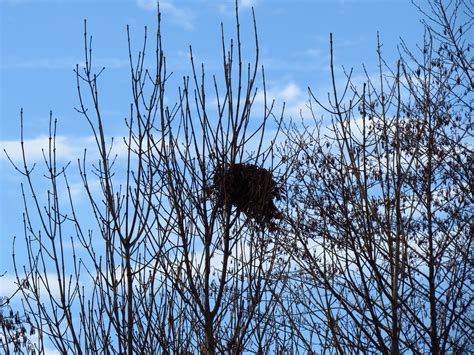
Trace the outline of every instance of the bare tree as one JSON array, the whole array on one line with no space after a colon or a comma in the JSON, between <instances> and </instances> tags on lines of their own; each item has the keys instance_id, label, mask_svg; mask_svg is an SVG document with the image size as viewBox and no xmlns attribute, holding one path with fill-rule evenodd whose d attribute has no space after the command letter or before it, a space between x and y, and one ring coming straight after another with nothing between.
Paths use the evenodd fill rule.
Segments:
<instances>
[{"instance_id":1,"label":"bare tree","mask_svg":"<svg viewBox=\"0 0 474 355\"><path fill-rule=\"evenodd\" d=\"M255 17L253 21L255 52L248 64L242 51L239 13L236 2L235 40L228 41L221 26L223 73L208 77L203 64L196 64L190 47L190 75L182 78L175 104L166 104L170 75L161 41L160 11L151 55L147 27L139 54L132 49L131 33L127 27L132 96L125 122L126 136L118 142L109 136L103 112L100 80L106 72L93 66L92 43L84 23L84 67L76 67L78 111L88 125L96 145L76 163L90 208L86 211L76 203L69 181L73 164L59 165L56 148L57 122L50 113L49 146L44 152L44 171L29 163L23 137L23 111L20 115L22 163L11 162L23 177L24 231L25 260L14 253L15 270L27 317L38 339L30 350L41 352L50 344L62 353L148 354L285 353L459 353L469 351L474 336L469 318L473 301L469 275L472 265L473 204L472 95L472 63L469 39L472 23L472 6L461 0L446 3L431 0L431 12L424 11L426 32L423 45L413 52L402 42L400 59L393 68L384 61L379 44L377 76L366 75L366 82L358 88L349 71L341 87L335 77L332 35L330 41L332 91L326 104L310 89L309 109L313 112L314 124L283 124L284 112L274 112L274 101L267 100L264 70L259 65L259 48ZM254 110L256 95L263 95L263 109ZM316 107L324 109L329 120L316 118ZM41 173L48 185L47 191L40 191ZM284 125L284 145L276 142ZM146 65L145 58L154 57L152 68ZM117 146L125 153L121 157L115 153ZM4 337L12 336L4 327Z\"/></svg>"},{"instance_id":2,"label":"bare tree","mask_svg":"<svg viewBox=\"0 0 474 355\"><path fill-rule=\"evenodd\" d=\"M136 57L133 52L129 30L128 35L132 98L126 123L128 134L123 140L126 150L125 164L113 154L115 142L107 134L101 108L99 80L104 70L95 71L92 54L92 38L84 31L85 66L76 68L79 103L77 110L89 125L96 143L95 162L90 165L87 150L78 162L79 172L97 225L89 230L80 218L68 182L69 165L60 168L56 160L56 121L51 114L49 148L43 156L50 186L43 201L35 186L36 178L28 162L22 136L23 166L14 166L24 177L25 238L28 254L26 266L14 256L18 280L29 281L21 290L30 316L39 335L38 348L41 352L46 341L50 342L62 353L177 353L240 353L247 349L259 349L260 353L268 352L278 341L279 333L270 330L277 281L286 261L277 259L276 237L281 216L275 203L280 196L273 159L273 146L283 115L274 116L272 103L266 100L264 70L259 67L259 47L254 17L255 55L252 63L245 65L241 47L239 12L236 4L236 39L227 44L222 30L223 75L208 81L203 67L197 68L190 48L192 75L183 79L176 105L168 107L164 97L169 76L161 40L160 23L161 17L158 12L154 69L145 67L148 33L145 27L143 47ZM258 82L262 83L265 100L262 112L257 114L252 111ZM61 197L65 190L68 196L66 205ZM276 134L268 140L268 128Z\"/></svg>"},{"instance_id":3,"label":"bare tree","mask_svg":"<svg viewBox=\"0 0 474 355\"><path fill-rule=\"evenodd\" d=\"M469 319L472 308L472 290L469 279L469 271L472 267L472 180L473 162L472 139L472 60L466 59L471 45L466 43L472 23L472 15L467 23L460 24L465 12L472 14L472 8L462 1L456 1L450 6L434 0L432 25L427 25L425 38L420 53L412 54L403 43L404 54L393 70L383 60L379 45L379 72L377 80L367 74L367 82L360 89L352 82L351 71L340 91L335 79L331 41L331 75L333 91L329 97L329 104L323 104L311 90L310 108L321 107L331 116L331 125L324 127L324 122L317 119L315 127L292 125L287 131L288 143L280 153L293 169L292 206L292 231L295 237L293 259L299 267L291 276L296 284L300 285L290 297L292 307L287 307L289 313L294 315L295 326L312 334L318 347L339 353L358 351L363 352L398 353L407 351L432 353L465 352L472 344L473 334Z\"/></svg>"},{"instance_id":4,"label":"bare tree","mask_svg":"<svg viewBox=\"0 0 474 355\"><path fill-rule=\"evenodd\" d=\"M34 353L35 349L34 344L31 340L31 336L34 336L35 330L30 321L29 317L22 316L19 311L15 311L11 304L11 300L19 290L19 286L14 293L8 296L0 296L0 346L3 352L7 355L13 353L17 354L30 353ZM1 273L0 279L6 275Z\"/></svg>"}]
</instances>

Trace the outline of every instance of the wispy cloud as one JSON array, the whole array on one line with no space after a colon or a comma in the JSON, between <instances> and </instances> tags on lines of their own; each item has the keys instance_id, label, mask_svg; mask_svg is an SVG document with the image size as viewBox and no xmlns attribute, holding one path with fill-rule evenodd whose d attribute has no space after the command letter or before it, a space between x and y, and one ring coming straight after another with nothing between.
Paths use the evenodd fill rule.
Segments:
<instances>
[{"instance_id":1,"label":"wispy cloud","mask_svg":"<svg viewBox=\"0 0 474 355\"><path fill-rule=\"evenodd\" d=\"M74 0L0 0L0 4L4 4L8 5L13 6L25 5L33 3L64 3L68 1L71 2Z\"/></svg>"},{"instance_id":2,"label":"wispy cloud","mask_svg":"<svg viewBox=\"0 0 474 355\"><path fill-rule=\"evenodd\" d=\"M61 57L57 58L33 58L29 59L17 58L5 58L0 65L0 69L44 69L49 70L74 69L78 63L79 66L84 66L84 61L81 59L73 57ZM96 68L100 68L104 67L108 69L117 69L125 67L129 65L128 59L124 59L109 57L105 57L103 58L94 58L93 65Z\"/></svg>"},{"instance_id":3,"label":"wispy cloud","mask_svg":"<svg viewBox=\"0 0 474 355\"><path fill-rule=\"evenodd\" d=\"M19 282L16 276L7 274L0 278L0 296L10 297L16 293L18 295L17 291L19 290ZM60 289L59 284L57 280L57 275L54 273L47 273L46 277L48 278L49 282L48 284L49 290L48 292L54 297L59 297L60 293ZM45 284L41 283L40 287L45 288L46 286ZM24 280L20 279L21 284ZM28 292L27 288L25 292Z\"/></svg>"},{"instance_id":4,"label":"wispy cloud","mask_svg":"<svg viewBox=\"0 0 474 355\"><path fill-rule=\"evenodd\" d=\"M18 288L19 290L18 282L15 276L7 275L5 275L0 278L0 296L10 297L17 292Z\"/></svg>"},{"instance_id":5,"label":"wispy cloud","mask_svg":"<svg viewBox=\"0 0 474 355\"><path fill-rule=\"evenodd\" d=\"M259 1L257 0L242 0L239 2L241 7L247 8L256 7L256 6Z\"/></svg>"},{"instance_id":6,"label":"wispy cloud","mask_svg":"<svg viewBox=\"0 0 474 355\"><path fill-rule=\"evenodd\" d=\"M344 48L357 46L361 44L366 40L364 36L360 36L352 38L341 38L334 34L333 39L333 44L335 48ZM320 45L324 48L329 48L330 39L329 35L320 35L322 34L313 36L314 41Z\"/></svg>"},{"instance_id":7,"label":"wispy cloud","mask_svg":"<svg viewBox=\"0 0 474 355\"><path fill-rule=\"evenodd\" d=\"M235 13L235 2L233 1L221 1L223 2L219 2L218 7L217 7L220 13L224 15L233 17ZM253 7L255 8L263 0L239 0L238 2L239 10L247 10L252 8Z\"/></svg>"},{"instance_id":8,"label":"wispy cloud","mask_svg":"<svg viewBox=\"0 0 474 355\"><path fill-rule=\"evenodd\" d=\"M84 153L84 149L87 148L89 159L97 158L97 148L94 136L73 137L75 136L58 135L55 142L56 148L56 160L65 162L82 158ZM49 144L49 138L46 134L33 138L24 140L24 147L27 160L31 163L37 162L43 160L43 152L47 155ZM19 140L4 140L0 142L0 148L2 151L0 155L0 160L6 160L7 156L3 151L4 149L13 162L17 163L22 161L22 152ZM113 145L111 153L120 157L126 157L128 148L121 137L116 137L113 142ZM111 142L111 137L106 141Z\"/></svg>"},{"instance_id":9,"label":"wispy cloud","mask_svg":"<svg viewBox=\"0 0 474 355\"><path fill-rule=\"evenodd\" d=\"M276 85L271 88L267 89L266 95L267 97L267 105L271 105L271 100L275 100L275 107L276 109L275 114L277 114L279 109L281 109L284 101L285 105L285 115L288 117L297 118L301 116L304 117L309 117L310 112L307 106L308 100L308 95L305 90L304 90L294 82L290 82L284 85ZM256 109L259 105L264 103L264 92L258 92L256 99Z\"/></svg>"},{"instance_id":10,"label":"wispy cloud","mask_svg":"<svg viewBox=\"0 0 474 355\"><path fill-rule=\"evenodd\" d=\"M56 136L56 158L59 160L70 160L78 158L83 154L83 149L87 147L95 144L95 143L92 137L75 138L64 136ZM25 154L30 162L38 161L43 159L43 151L47 152L49 144L49 136L44 135L25 140L24 143ZM5 150L10 158L14 163L21 161L22 157L22 151L19 141L13 140L8 140L4 141L0 141L0 148L5 149ZM6 155L2 152L1 159L6 159Z\"/></svg>"},{"instance_id":11,"label":"wispy cloud","mask_svg":"<svg viewBox=\"0 0 474 355\"><path fill-rule=\"evenodd\" d=\"M58 350L46 347L45 346L44 353L46 355L58 355L61 353Z\"/></svg>"},{"instance_id":12,"label":"wispy cloud","mask_svg":"<svg viewBox=\"0 0 474 355\"><path fill-rule=\"evenodd\" d=\"M162 12L164 16L169 16L172 22L186 30L191 30L195 27L193 22L196 15L188 8L176 6L174 1L170 0L160 0L159 4L160 8L160 12ZM157 7L157 0L135 0L138 7L148 11L156 11Z\"/></svg>"},{"instance_id":13,"label":"wispy cloud","mask_svg":"<svg viewBox=\"0 0 474 355\"><path fill-rule=\"evenodd\" d=\"M25 4L30 3L33 1L31 0L0 0L0 4L4 4L14 6L21 5Z\"/></svg>"}]
</instances>

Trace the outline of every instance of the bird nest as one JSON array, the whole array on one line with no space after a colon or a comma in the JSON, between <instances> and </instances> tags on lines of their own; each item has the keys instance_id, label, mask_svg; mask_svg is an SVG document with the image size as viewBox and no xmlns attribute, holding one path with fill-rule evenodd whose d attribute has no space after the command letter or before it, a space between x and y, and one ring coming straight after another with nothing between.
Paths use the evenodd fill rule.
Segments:
<instances>
[{"instance_id":1,"label":"bird nest","mask_svg":"<svg viewBox=\"0 0 474 355\"><path fill-rule=\"evenodd\" d=\"M236 163L234 164L218 165L214 171L213 180L213 189L219 205L224 206L234 206L239 211L244 212L247 217L252 219L262 227L266 225L274 230L275 225L273 220L282 218L281 214L275 205L274 201L282 199L281 189L273 178L272 173L265 169L252 164Z\"/></svg>"}]
</instances>

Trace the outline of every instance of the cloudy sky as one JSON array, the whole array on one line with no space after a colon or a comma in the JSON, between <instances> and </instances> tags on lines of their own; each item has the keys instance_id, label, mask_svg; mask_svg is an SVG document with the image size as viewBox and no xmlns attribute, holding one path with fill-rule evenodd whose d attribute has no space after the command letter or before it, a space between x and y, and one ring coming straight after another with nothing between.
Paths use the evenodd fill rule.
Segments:
<instances>
[{"instance_id":1,"label":"cloudy sky","mask_svg":"<svg viewBox=\"0 0 474 355\"><path fill-rule=\"evenodd\" d=\"M16 163L19 158L19 112L23 107L26 145L30 162L42 162L41 149L47 142L49 111L58 119L58 156L61 162L75 161L92 141L86 122L74 109L78 104L74 71L76 63L83 63L83 22L87 19L89 33L93 35L93 56L96 67L106 66L100 86L103 101L102 110L111 136L120 134L130 104L126 24L130 25L134 48L139 49L145 24L152 32L156 27L155 0L0 0L1 40L0 78L1 84L0 125L0 235L2 246L0 253L0 273L7 271L11 277L11 243L13 236L22 236L22 210L20 187L21 177L12 167L2 152L5 148ZM261 62L265 67L269 95L277 100L278 105L286 101L288 116L296 116L307 100L307 86L323 98L329 86L329 32L334 34L335 63L338 69L338 75L342 75L341 67L354 68L356 77L363 77L362 63L370 74L377 72L376 48L378 32L383 44L382 50L387 62L394 63L397 57L397 45L402 37L410 46L420 42L423 31L417 11L409 0L240 0L244 55L251 59L253 52L251 7L255 8L261 52ZM163 42L169 71L173 71L176 86L182 76L190 73L189 56L189 45L193 46L196 62L204 62L208 74L221 74L220 22L223 22L226 33L230 36L234 33L233 0L161 0ZM73 165L70 172L73 193L80 200L82 189ZM168 98L172 103L177 91L169 87ZM44 192L38 180L38 189ZM8 291L0 289L0 295Z\"/></svg>"}]
</instances>

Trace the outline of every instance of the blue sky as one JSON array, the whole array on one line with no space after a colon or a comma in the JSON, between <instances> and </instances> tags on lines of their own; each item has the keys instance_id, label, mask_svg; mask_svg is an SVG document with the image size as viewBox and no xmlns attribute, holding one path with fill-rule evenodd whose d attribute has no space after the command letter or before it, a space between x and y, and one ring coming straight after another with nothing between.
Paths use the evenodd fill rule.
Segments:
<instances>
[{"instance_id":1,"label":"blue sky","mask_svg":"<svg viewBox=\"0 0 474 355\"><path fill-rule=\"evenodd\" d=\"M137 49L141 42L144 24L153 31L156 26L153 0L0 0L1 41L0 79L1 83L0 110L0 148L6 148L14 159L18 159L19 121L20 108L24 108L25 134L31 162L41 161L41 150L48 132L49 110L59 121L59 153L62 161L75 161L90 142L90 134L86 122L73 108L78 105L73 68L83 61L83 20L87 19L89 33L93 35L93 57L98 66L106 66L101 83L104 116L107 121L109 135L120 135L123 119L127 115L130 99L126 31L126 25L130 24L133 39ZM363 76L362 63L371 74L377 72L376 49L378 31L383 45L383 54L389 63L395 63L397 56L397 45L401 36L412 47L421 41L423 29L419 21L420 15L409 0L241 0L240 5L245 54L251 57L253 52L251 12L251 5L255 7L261 53L261 62L265 67L268 92L280 103L287 102L289 116L295 116L307 99L306 89L309 85L318 96L324 97L329 85L329 32L334 34L336 67L354 67L356 76ZM230 36L233 32L233 0L167 0L161 2L163 38L168 67L177 83L182 76L190 73L188 49L191 44L197 61L206 63L208 74L221 73L220 21ZM22 237L22 209L19 185L21 179L8 162L2 152L0 158L0 237L2 245L0 256L0 272L7 271L11 275L11 242L14 235ZM168 94L171 103L175 98L176 90L170 84ZM77 176L74 185L80 197L80 186ZM78 170L72 165L70 175Z\"/></svg>"}]
</instances>

